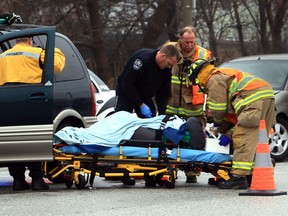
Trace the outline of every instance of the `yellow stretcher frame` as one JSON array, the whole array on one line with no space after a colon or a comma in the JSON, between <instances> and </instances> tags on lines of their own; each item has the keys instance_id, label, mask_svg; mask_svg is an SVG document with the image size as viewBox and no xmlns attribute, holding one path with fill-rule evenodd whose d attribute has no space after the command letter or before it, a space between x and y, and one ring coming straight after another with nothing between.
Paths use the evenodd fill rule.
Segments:
<instances>
[{"instance_id":1,"label":"yellow stretcher frame","mask_svg":"<svg viewBox=\"0 0 288 216\"><path fill-rule=\"evenodd\" d=\"M46 177L53 182L57 178L61 178L64 182L67 188L71 188L75 184L76 188L81 189L85 188L89 180L92 189L95 176L108 178L111 177L144 177L146 187L153 187L157 185L169 188L174 188L178 169L183 170L188 166L202 172L206 172L210 173L214 176L214 180L209 184L215 184L219 181L224 180L226 181L230 179L229 172L231 168L232 162L230 161L214 164L216 163L191 162L181 161L180 148L178 145L177 156L175 160L168 159L164 148L159 151L159 158L154 160L151 156L151 146L148 146L148 157L144 158L124 157L122 154L122 145L119 145L119 156L110 156L96 155L84 153L82 154L69 154L61 152L57 147L53 147L54 161L56 164L54 168L50 170L47 169L47 162L44 162L44 169Z\"/></svg>"}]
</instances>

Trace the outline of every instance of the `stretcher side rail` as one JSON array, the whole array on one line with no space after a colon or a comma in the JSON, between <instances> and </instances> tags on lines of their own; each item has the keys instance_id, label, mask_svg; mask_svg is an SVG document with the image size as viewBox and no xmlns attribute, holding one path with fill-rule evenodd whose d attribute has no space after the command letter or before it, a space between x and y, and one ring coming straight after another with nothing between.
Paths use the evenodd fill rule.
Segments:
<instances>
[{"instance_id":1,"label":"stretcher side rail","mask_svg":"<svg viewBox=\"0 0 288 216\"><path fill-rule=\"evenodd\" d=\"M161 140L149 140L131 139L124 139L120 141L119 146L127 146L144 147L177 147L177 145L173 143Z\"/></svg>"},{"instance_id":2,"label":"stretcher side rail","mask_svg":"<svg viewBox=\"0 0 288 216\"><path fill-rule=\"evenodd\" d=\"M127 157L123 156L123 145L119 145L119 151L118 156L116 156L108 157L107 155L99 153L95 154L96 153L84 153L86 154L80 153L75 154L71 153L64 153L57 148L53 148L54 155L54 159L58 161L62 161L71 160L69 161L75 160L79 160L88 162L92 160L94 156L95 157L99 157L97 158L102 161L113 162L117 163L122 162L129 163L129 162L133 163L137 162L141 163L145 163L149 162L154 163L158 162L159 163L163 163L164 159L167 158L165 145L164 148L159 151L158 152L158 157L156 157L152 158L151 152L149 149L153 148L150 146L147 147L147 157L145 158L140 158L131 156ZM126 143L125 140L124 143ZM169 159L172 160L174 159Z\"/></svg>"},{"instance_id":3,"label":"stretcher side rail","mask_svg":"<svg viewBox=\"0 0 288 216\"><path fill-rule=\"evenodd\" d=\"M166 165L163 160L159 162L159 160L157 159L148 159L130 158L126 158L120 159L117 157L104 157L104 155L80 155L66 154L68 155L61 153L59 150L55 149L53 150L58 152L59 153L54 153L54 158L58 161L80 161L84 163L89 163L93 160L93 156L98 158L98 162L109 163L130 163L149 164ZM231 168L231 161L224 162L220 163L213 163L197 162L183 161L175 159L169 159L170 163L172 163L176 165L180 165L189 166L192 168L203 167L208 167L212 169L214 168L217 169L225 169L230 170Z\"/></svg>"}]
</instances>

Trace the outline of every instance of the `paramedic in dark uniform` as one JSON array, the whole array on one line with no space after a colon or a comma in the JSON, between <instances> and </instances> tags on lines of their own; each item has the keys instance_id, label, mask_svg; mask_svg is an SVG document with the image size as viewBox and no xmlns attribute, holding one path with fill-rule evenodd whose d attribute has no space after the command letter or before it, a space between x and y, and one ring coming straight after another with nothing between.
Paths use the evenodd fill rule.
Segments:
<instances>
[{"instance_id":1,"label":"paramedic in dark uniform","mask_svg":"<svg viewBox=\"0 0 288 216\"><path fill-rule=\"evenodd\" d=\"M42 75L42 71L40 63L44 64L45 54L44 49L37 47L33 47L33 37L25 37L23 38L17 38L16 43L14 47L6 51L0 55L0 85L15 85L21 83L28 83L32 84L37 83L41 83ZM30 189L30 185L25 181L25 176L26 166L29 170L29 175L32 179L32 183L31 186L32 190L49 190L49 185L45 183L44 178L43 180L44 172L42 166L42 162L19 162L17 163L11 163L8 167L10 175L13 177L13 190L25 190ZM55 47L54 56L54 72L60 72L64 68L65 62L65 57L61 50Z\"/></svg>"},{"instance_id":2,"label":"paramedic in dark uniform","mask_svg":"<svg viewBox=\"0 0 288 216\"><path fill-rule=\"evenodd\" d=\"M156 110L153 99L154 96L157 107L158 114L165 114L166 105L171 95L171 67L176 64L180 56L179 52L176 47L172 45L162 47L160 50L146 49L141 49L135 52L126 65L123 73L119 76L116 91L117 96L116 111L125 111L133 113L133 108L139 118L149 118L156 115Z\"/></svg>"}]
</instances>

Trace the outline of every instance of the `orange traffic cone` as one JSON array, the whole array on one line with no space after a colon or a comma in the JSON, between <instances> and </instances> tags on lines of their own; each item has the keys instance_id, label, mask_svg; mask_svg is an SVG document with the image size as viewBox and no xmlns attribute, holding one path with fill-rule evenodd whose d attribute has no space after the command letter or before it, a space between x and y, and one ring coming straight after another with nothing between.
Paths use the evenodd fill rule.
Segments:
<instances>
[{"instance_id":1,"label":"orange traffic cone","mask_svg":"<svg viewBox=\"0 0 288 216\"><path fill-rule=\"evenodd\" d=\"M274 171L270 155L270 149L269 147L265 120L260 120L259 132L258 139L258 143L256 149L256 153L255 160L252 177L252 180L250 188L247 192L239 193L240 196L270 196L283 195L287 195L287 192L277 191L274 180Z\"/></svg>"}]
</instances>

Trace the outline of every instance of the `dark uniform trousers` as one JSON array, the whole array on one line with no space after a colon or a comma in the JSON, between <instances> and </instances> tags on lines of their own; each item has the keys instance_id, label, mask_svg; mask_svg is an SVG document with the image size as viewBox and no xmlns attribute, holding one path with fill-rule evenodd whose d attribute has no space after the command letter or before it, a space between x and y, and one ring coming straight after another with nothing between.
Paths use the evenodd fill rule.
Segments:
<instances>
[{"instance_id":1,"label":"dark uniform trousers","mask_svg":"<svg viewBox=\"0 0 288 216\"><path fill-rule=\"evenodd\" d=\"M26 163L13 163L9 164L8 169L11 176L15 179L23 180L25 179L25 175L26 167L28 167L29 171L29 176L34 179L42 179L44 174L44 172L42 168L42 162L28 162Z\"/></svg>"}]
</instances>

